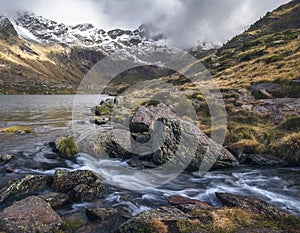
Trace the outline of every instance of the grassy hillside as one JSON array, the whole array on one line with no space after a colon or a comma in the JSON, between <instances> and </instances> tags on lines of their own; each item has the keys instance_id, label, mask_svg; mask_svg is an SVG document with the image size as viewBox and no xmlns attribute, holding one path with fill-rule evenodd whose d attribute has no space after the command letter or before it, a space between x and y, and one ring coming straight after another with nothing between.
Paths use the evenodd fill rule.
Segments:
<instances>
[{"instance_id":1,"label":"grassy hillside","mask_svg":"<svg viewBox=\"0 0 300 233\"><path fill-rule=\"evenodd\" d=\"M252 154L259 154L263 155L272 154L284 158L294 165L300 164L299 151L300 138L299 134L300 128L300 12L300 1L293 1L268 14L253 25L246 31L231 40L218 50L204 51L199 51L194 54L209 70L222 92L226 107L228 125L227 129L221 128L216 130L226 131L225 146L233 153L242 160ZM160 79L176 86L187 95L197 112L200 128L209 135L211 134L211 120L208 105L202 93L189 81L180 74L176 73ZM168 95L176 96L176 91L164 89L159 85L155 85L155 81L147 81L151 87L149 90L138 90L130 96L136 99L136 104L152 104L144 101L155 92L159 95L166 95L166 100ZM114 84L114 93L121 90ZM199 84L205 87L207 83L203 82ZM298 157L299 161L292 156Z\"/></svg>"},{"instance_id":2,"label":"grassy hillside","mask_svg":"<svg viewBox=\"0 0 300 233\"><path fill-rule=\"evenodd\" d=\"M42 93L75 93L76 88L87 71L103 57L101 53L93 50L78 48L72 48L61 45L43 45L33 42L25 41L20 39L10 22L6 21L5 26L1 26L0 37L0 93L25 93L29 94Z\"/></svg>"}]
</instances>

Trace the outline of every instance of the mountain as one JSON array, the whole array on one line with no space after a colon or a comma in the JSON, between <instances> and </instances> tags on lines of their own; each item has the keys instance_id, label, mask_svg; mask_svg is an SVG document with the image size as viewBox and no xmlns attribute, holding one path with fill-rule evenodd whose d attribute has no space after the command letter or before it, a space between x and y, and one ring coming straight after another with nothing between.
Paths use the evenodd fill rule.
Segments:
<instances>
[{"instance_id":1,"label":"mountain","mask_svg":"<svg viewBox=\"0 0 300 233\"><path fill-rule=\"evenodd\" d=\"M74 93L81 80L91 67L97 63L100 59L117 50L125 57L132 57L131 49L138 48L146 54L154 50L164 52L168 52L172 50L167 41L162 34L153 34L146 25L142 25L137 29L133 31L118 29L112 30L107 32L97 28L90 24L81 24L73 26L69 26L59 23L28 13L19 13L17 17L11 19L1 16L0 21L0 93ZM169 72L162 69L160 75L155 73L154 77L165 75ZM151 76L152 67L150 67L143 70Z\"/></svg>"},{"instance_id":2,"label":"mountain","mask_svg":"<svg viewBox=\"0 0 300 233\"><path fill-rule=\"evenodd\" d=\"M163 34L151 30L151 25L142 25L134 31L118 29L112 30L107 32L90 24L82 24L70 26L59 23L28 13L20 13L13 19L0 16L0 93L74 93L81 80L94 64L109 54L117 50L124 56L132 57L131 49L138 48L146 54L154 50L164 52L172 52L172 48ZM235 37L219 49L214 48L210 43L201 43L201 46L192 48L188 51L209 69L221 89L229 89L246 88L262 82L271 82L280 83L286 91L281 96L297 95L298 89L294 90L289 84L300 77L299 49L300 27L300 19L299 0L294 0L267 14L243 33ZM124 75L108 88L110 93L116 93L118 89L124 89L141 76L149 79L167 76L173 72L163 69L157 69L145 66L128 75ZM169 77L173 83L179 82L180 76L173 75Z\"/></svg>"}]
</instances>

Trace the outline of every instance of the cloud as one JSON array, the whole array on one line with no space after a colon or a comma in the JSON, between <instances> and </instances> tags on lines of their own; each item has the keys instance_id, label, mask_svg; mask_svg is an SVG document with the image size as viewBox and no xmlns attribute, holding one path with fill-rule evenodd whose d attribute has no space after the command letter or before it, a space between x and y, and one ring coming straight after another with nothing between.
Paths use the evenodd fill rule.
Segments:
<instances>
[{"instance_id":1,"label":"cloud","mask_svg":"<svg viewBox=\"0 0 300 233\"><path fill-rule=\"evenodd\" d=\"M251 0L148 0L59 0L61 1L51 0L43 1L39 0L0 0L0 14L13 15L19 11L29 11L53 20L67 24L92 23L101 28L107 30L115 28L134 29L144 23L153 25L156 30L167 34L175 45L181 47L186 47L194 45L199 40L205 40L224 43L236 34L240 33L259 18L280 5L290 0L265 0L263 1Z\"/></svg>"}]
</instances>

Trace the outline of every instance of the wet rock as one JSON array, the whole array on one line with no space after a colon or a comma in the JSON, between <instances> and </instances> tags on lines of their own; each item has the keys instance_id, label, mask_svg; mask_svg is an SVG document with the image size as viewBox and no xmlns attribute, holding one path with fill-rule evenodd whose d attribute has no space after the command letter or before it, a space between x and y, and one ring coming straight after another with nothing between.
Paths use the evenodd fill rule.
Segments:
<instances>
[{"instance_id":1,"label":"wet rock","mask_svg":"<svg viewBox=\"0 0 300 233\"><path fill-rule=\"evenodd\" d=\"M16 179L9 181L9 182L0 192L0 204L8 200L14 199L27 195L33 194L46 189L51 179L49 176L41 175L28 175L25 177L20 179Z\"/></svg>"},{"instance_id":2,"label":"wet rock","mask_svg":"<svg viewBox=\"0 0 300 233\"><path fill-rule=\"evenodd\" d=\"M142 213L135 217L129 220L121 226L117 232L120 233L148 232L157 232L166 233L170 232L175 233L179 232L177 224L177 221L187 220L189 217L188 215L176 208L172 207L162 207L158 209L153 209Z\"/></svg>"},{"instance_id":3,"label":"wet rock","mask_svg":"<svg viewBox=\"0 0 300 233\"><path fill-rule=\"evenodd\" d=\"M60 192L69 193L72 195L73 199L81 201L91 201L99 195L105 188L101 183L98 176L94 172L86 170L80 170L71 172L67 170L59 169L55 172L53 184L53 189Z\"/></svg>"},{"instance_id":4,"label":"wet rock","mask_svg":"<svg viewBox=\"0 0 300 233\"><path fill-rule=\"evenodd\" d=\"M193 205L197 205L198 208L211 208L211 206L206 203L202 202L198 200L188 198L180 196L172 196L168 198L168 200L171 205L178 206L190 204Z\"/></svg>"},{"instance_id":5,"label":"wet rock","mask_svg":"<svg viewBox=\"0 0 300 233\"><path fill-rule=\"evenodd\" d=\"M102 184L95 182L92 186L87 184L80 184L73 188L72 192L71 192L73 199L82 202L88 202L92 201L103 192L105 188L104 187Z\"/></svg>"},{"instance_id":6,"label":"wet rock","mask_svg":"<svg viewBox=\"0 0 300 233\"><path fill-rule=\"evenodd\" d=\"M38 196L46 202L53 208L55 209L56 208L61 207L67 204L68 204L70 197L69 195L64 193L59 193L52 192Z\"/></svg>"},{"instance_id":7,"label":"wet rock","mask_svg":"<svg viewBox=\"0 0 300 233\"><path fill-rule=\"evenodd\" d=\"M66 192L70 191L75 187L80 184L84 184L91 185L95 183L98 178L96 174L91 171L85 170L81 170L73 171L73 172L63 169L57 169L55 172L54 178L53 185L54 190L61 192Z\"/></svg>"},{"instance_id":8,"label":"wet rock","mask_svg":"<svg viewBox=\"0 0 300 233\"><path fill-rule=\"evenodd\" d=\"M257 198L244 196L236 195L225 193L216 193L216 195L223 205L230 207L238 207L250 212L253 213L261 214L266 216L277 215L286 215L286 212L283 211L271 205L264 201Z\"/></svg>"},{"instance_id":9,"label":"wet rock","mask_svg":"<svg viewBox=\"0 0 300 233\"><path fill-rule=\"evenodd\" d=\"M63 221L60 217L45 201L40 198L35 196L31 196L16 203L9 207L4 209L0 214L0 228L6 232L17 233L29 233L36 232L45 233L52 232L60 228L63 223Z\"/></svg>"}]
</instances>

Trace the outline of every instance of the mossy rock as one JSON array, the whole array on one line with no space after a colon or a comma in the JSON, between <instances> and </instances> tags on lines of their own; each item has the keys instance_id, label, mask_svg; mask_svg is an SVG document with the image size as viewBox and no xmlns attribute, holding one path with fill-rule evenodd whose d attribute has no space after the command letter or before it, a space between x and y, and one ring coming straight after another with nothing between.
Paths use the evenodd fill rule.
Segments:
<instances>
[{"instance_id":1,"label":"mossy rock","mask_svg":"<svg viewBox=\"0 0 300 233\"><path fill-rule=\"evenodd\" d=\"M99 116L108 115L112 113L112 110L114 106L114 104L108 104L106 105L101 105L97 106L93 109L96 116Z\"/></svg>"},{"instance_id":2,"label":"mossy rock","mask_svg":"<svg viewBox=\"0 0 300 233\"><path fill-rule=\"evenodd\" d=\"M75 155L79 153L78 148L75 141L74 137L62 137L58 139L57 139L55 143L55 150L61 157L66 159L70 159L74 158Z\"/></svg>"},{"instance_id":3,"label":"mossy rock","mask_svg":"<svg viewBox=\"0 0 300 233\"><path fill-rule=\"evenodd\" d=\"M24 126L12 126L10 127L4 128L0 130L0 132L7 133L9 133L22 134L20 135L32 133L32 131L30 127Z\"/></svg>"},{"instance_id":4,"label":"mossy rock","mask_svg":"<svg viewBox=\"0 0 300 233\"><path fill-rule=\"evenodd\" d=\"M295 166L300 166L300 133L294 133L290 135L283 138L277 147L277 150L279 153L290 165Z\"/></svg>"}]
</instances>

